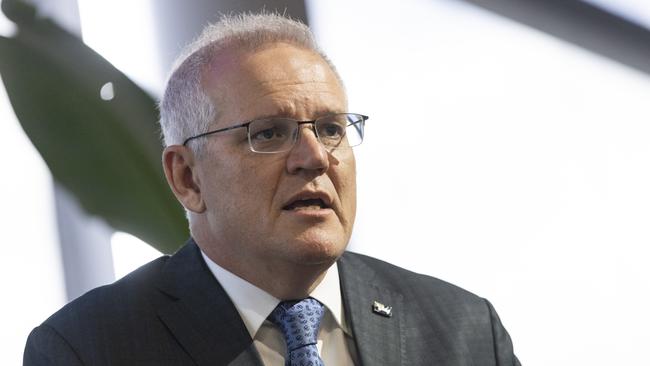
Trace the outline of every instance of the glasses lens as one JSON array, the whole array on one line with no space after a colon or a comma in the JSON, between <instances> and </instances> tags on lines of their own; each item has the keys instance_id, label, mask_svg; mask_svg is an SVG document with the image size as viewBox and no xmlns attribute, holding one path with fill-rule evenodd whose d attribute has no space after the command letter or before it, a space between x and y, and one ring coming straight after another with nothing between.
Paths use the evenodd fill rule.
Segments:
<instances>
[{"instance_id":1,"label":"glasses lens","mask_svg":"<svg viewBox=\"0 0 650 366\"><path fill-rule=\"evenodd\" d=\"M345 113L347 114L337 114L323 117L318 119L315 123L318 136L322 144L331 149L349 148L360 145L363 140L365 119L362 115Z\"/></svg>"},{"instance_id":2,"label":"glasses lens","mask_svg":"<svg viewBox=\"0 0 650 366\"><path fill-rule=\"evenodd\" d=\"M288 119L276 118L268 119L256 120L250 123L249 128L249 140L252 150L258 152L279 152L291 149L297 125L295 121Z\"/></svg>"},{"instance_id":3,"label":"glasses lens","mask_svg":"<svg viewBox=\"0 0 650 366\"><path fill-rule=\"evenodd\" d=\"M310 122L300 122L292 119L278 118L270 118L252 121L248 126L248 137L252 151L263 153L272 153L288 151L292 148L297 139L298 129L301 124ZM320 142L329 150L351 148L362 143L364 135L364 125L366 117L358 114L342 113L322 117L314 121L317 136Z\"/></svg>"}]
</instances>

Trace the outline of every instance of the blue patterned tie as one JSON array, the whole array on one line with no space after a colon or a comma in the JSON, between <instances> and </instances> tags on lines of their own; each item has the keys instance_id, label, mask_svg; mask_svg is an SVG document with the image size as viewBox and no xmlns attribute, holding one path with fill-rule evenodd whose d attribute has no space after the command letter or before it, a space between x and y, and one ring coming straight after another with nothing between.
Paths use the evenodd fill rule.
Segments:
<instances>
[{"instance_id":1,"label":"blue patterned tie","mask_svg":"<svg viewBox=\"0 0 650 366\"><path fill-rule=\"evenodd\" d=\"M316 344L320 323L325 313L324 306L319 302L312 298L307 298L299 301L284 301L279 304L269 316L268 319L278 326L281 330L284 336L287 347L286 366L323 366L324 364L318 353Z\"/></svg>"}]
</instances>

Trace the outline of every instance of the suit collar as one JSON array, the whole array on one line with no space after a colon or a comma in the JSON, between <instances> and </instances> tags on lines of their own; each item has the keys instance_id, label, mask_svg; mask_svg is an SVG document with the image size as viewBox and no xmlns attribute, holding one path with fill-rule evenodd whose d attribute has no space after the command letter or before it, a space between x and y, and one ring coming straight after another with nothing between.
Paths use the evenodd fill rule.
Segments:
<instances>
[{"instance_id":1,"label":"suit collar","mask_svg":"<svg viewBox=\"0 0 650 366\"><path fill-rule=\"evenodd\" d=\"M158 315L183 347L199 366L205 366L218 364L229 365L262 365L259 355L253 345L252 340L235 307L221 286L210 273L201 257L200 251L192 238L178 252L171 257L165 266L158 287L173 300L167 304L159 308Z\"/></svg>"},{"instance_id":2,"label":"suit collar","mask_svg":"<svg viewBox=\"0 0 650 366\"><path fill-rule=\"evenodd\" d=\"M217 264L201 251L202 257L208 268L228 295L246 327L251 338L254 338L257 332L268 316L281 301L260 288L230 272Z\"/></svg>"},{"instance_id":3,"label":"suit collar","mask_svg":"<svg viewBox=\"0 0 650 366\"><path fill-rule=\"evenodd\" d=\"M404 350L404 335L402 331L404 319L403 312L403 295L396 290L386 287L380 287L376 284L384 281L375 281L377 276L375 271L359 260L353 254L345 253L338 263L342 289L344 307L349 320L356 344L360 363L364 365L402 365L402 359L401 355ZM373 311L373 304L374 300L393 308L391 317L385 317Z\"/></svg>"}]
</instances>

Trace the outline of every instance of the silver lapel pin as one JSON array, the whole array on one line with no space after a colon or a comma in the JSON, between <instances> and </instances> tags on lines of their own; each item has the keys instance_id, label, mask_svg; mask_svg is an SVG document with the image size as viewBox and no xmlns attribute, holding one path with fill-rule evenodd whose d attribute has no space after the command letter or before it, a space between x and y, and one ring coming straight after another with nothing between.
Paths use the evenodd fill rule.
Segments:
<instances>
[{"instance_id":1,"label":"silver lapel pin","mask_svg":"<svg viewBox=\"0 0 650 366\"><path fill-rule=\"evenodd\" d=\"M377 301L374 301L373 304L372 309L374 313L381 315L385 317L391 317L392 315L392 306L387 306Z\"/></svg>"}]
</instances>

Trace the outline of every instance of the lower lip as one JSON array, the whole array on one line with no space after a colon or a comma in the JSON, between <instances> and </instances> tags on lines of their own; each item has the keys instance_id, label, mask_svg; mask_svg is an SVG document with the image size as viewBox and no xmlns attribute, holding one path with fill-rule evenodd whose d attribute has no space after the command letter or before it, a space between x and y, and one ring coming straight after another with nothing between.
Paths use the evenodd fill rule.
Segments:
<instances>
[{"instance_id":1,"label":"lower lip","mask_svg":"<svg viewBox=\"0 0 650 366\"><path fill-rule=\"evenodd\" d=\"M324 218L335 213L331 208L324 208L322 209L301 209L287 210L283 210L283 212L293 216L308 218Z\"/></svg>"}]
</instances>

